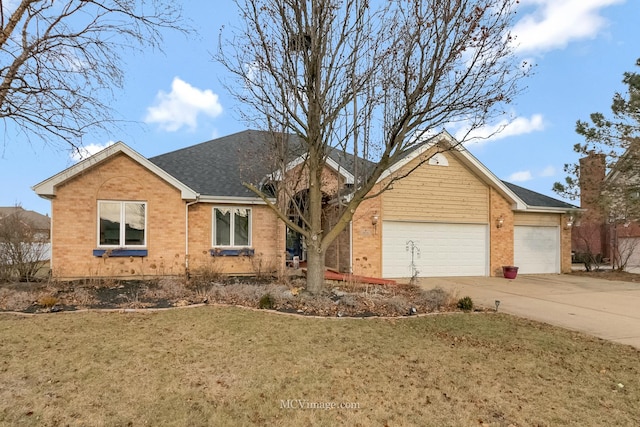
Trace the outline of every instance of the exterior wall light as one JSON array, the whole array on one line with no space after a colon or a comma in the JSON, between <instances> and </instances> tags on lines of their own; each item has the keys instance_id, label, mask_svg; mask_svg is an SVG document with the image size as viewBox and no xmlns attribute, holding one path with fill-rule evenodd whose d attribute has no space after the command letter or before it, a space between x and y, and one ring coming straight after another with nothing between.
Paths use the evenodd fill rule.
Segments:
<instances>
[{"instance_id":1,"label":"exterior wall light","mask_svg":"<svg viewBox=\"0 0 640 427\"><path fill-rule=\"evenodd\" d=\"M377 225L379 221L379 218L377 213L376 211L372 217L371 216L371 221L373 229L373 234L376 235L377 233Z\"/></svg>"},{"instance_id":2,"label":"exterior wall light","mask_svg":"<svg viewBox=\"0 0 640 427\"><path fill-rule=\"evenodd\" d=\"M496 223L496 228L502 228L504 223L504 219L503 215L499 215L501 216L497 218Z\"/></svg>"},{"instance_id":3,"label":"exterior wall light","mask_svg":"<svg viewBox=\"0 0 640 427\"><path fill-rule=\"evenodd\" d=\"M574 223L574 219L573 215L572 215L568 217L566 222L565 229L571 229Z\"/></svg>"}]
</instances>

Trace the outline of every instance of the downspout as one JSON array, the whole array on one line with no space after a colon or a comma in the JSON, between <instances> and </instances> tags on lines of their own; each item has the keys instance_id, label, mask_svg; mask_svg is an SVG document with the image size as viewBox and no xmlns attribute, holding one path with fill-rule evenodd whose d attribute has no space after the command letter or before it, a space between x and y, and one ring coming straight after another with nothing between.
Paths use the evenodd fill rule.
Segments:
<instances>
[{"instance_id":1,"label":"downspout","mask_svg":"<svg viewBox=\"0 0 640 427\"><path fill-rule=\"evenodd\" d=\"M191 202L187 202L185 206L185 272L188 277L189 274L189 219L188 217L189 207L199 202L199 193L195 200Z\"/></svg>"},{"instance_id":2,"label":"downspout","mask_svg":"<svg viewBox=\"0 0 640 427\"><path fill-rule=\"evenodd\" d=\"M53 201L51 201L50 206L51 214L49 224L49 274L51 278L51 276L53 272L53 247L54 249L53 240Z\"/></svg>"},{"instance_id":3,"label":"downspout","mask_svg":"<svg viewBox=\"0 0 640 427\"><path fill-rule=\"evenodd\" d=\"M349 262L349 270L352 275L354 273L353 268L353 219L352 219L349 224L349 240L350 238L349 251L350 255Z\"/></svg>"}]
</instances>

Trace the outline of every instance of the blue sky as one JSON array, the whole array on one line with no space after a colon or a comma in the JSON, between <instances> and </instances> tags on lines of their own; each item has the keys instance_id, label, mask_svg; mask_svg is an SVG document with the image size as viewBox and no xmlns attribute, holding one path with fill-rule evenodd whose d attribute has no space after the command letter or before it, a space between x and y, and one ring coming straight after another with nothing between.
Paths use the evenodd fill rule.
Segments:
<instances>
[{"instance_id":1,"label":"blue sky","mask_svg":"<svg viewBox=\"0 0 640 427\"><path fill-rule=\"evenodd\" d=\"M640 0L521 0L514 29L519 43L517 55L535 64L535 74L525 81L526 89L511 107L511 115L516 118L494 139L468 145L468 149L499 178L547 195L558 198L551 190L553 183L564 178L563 165L578 160L571 147L582 139L574 132L576 119L587 119L592 111L608 112L614 92L624 90L621 80L624 71L634 71L635 60L639 57L640 25ZM184 2L185 13L200 34L188 38L178 34L168 34L163 54L158 52L131 56L125 65L127 72L126 87L118 96L115 107L123 119L130 121L113 139L122 141L143 155L149 157L246 129L247 125L239 120L234 99L227 94L221 82L225 77L225 71L211 59L211 53L216 47L220 26L231 24L235 18L235 4L230 0ZM30 187L76 163L68 151L38 143L30 143L6 130L0 152L0 207L20 204L27 209L50 214L50 202L36 196ZM110 140L85 141L86 149L93 152L108 145Z\"/></svg>"}]
</instances>

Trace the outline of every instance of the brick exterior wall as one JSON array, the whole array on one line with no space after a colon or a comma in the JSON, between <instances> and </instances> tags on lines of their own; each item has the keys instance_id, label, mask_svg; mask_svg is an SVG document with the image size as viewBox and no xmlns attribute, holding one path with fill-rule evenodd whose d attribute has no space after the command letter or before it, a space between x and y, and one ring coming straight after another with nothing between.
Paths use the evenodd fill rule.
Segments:
<instances>
[{"instance_id":1,"label":"brick exterior wall","mask_svg":"<svg viewBox=\"0 0 640 427\"><path fill-rule=\"evenodd\" d=\"M196 273L205 269L211 272L232 274L258 274L268 271L272 272L284 265L284 225L268 207L263 205L246 206L252 208L252 240L255 257L212 257L209 252L212 247L212 204L200 203L189 206L189 260L186 256L186 204L178 190L125 155L120 153L57 187L56 196L52 203L52 216L54 223L52 231L52 276L61 279L105 277L135 278L185 274L187 266ZM142 201L147 203L147 257L93 257L93 250L98 248L98 200Z\"/></svg>"},{"instance_id":2,"label":"brick exterior wall","mask_svg":"<svg viewBox=\"0 0 640 427\"><path fill-rule=\"evenodd\" d=\"M383 218L382 203L382 197L376 197L362 202L354 214L352 221L352 266L354 274L372 277L381 277L382 273L382 222ZM374 216L378 216L378 222L374 226L373 221ZM378 191L377 186L373 191Z\"/></svg>"},{"instance_id":3,"label":"brick exterior wall","mask_svg":"<svg viewBox=\"0 0 640 427\"><path fill-rule=\"evenodd\" d=\"M52 276L58 278L101 277L133 277L184 274L185 232L185 209L179 191L125 155L121 154L110 158L91 169L58 186L52 204ZM93 250L98 248L98 200L143 201L147 203L147 226L146 233L148 257L93 257Z\"/></svg>"},{"instance_id":4,"label":"brick exterior wall","mask_svg":"<svg viewBox=\"0 0 640 427\"><path fill-rule=\"evenodd\" d=\"M350 269L350 232L347 227L339 235L329 246L325 253L325 264L328 268L347 273ZM279 195L279 207L288 206L292 197L297 195L308 188L308 178L301 165L292 169L289 174L293 179L288 183L288 188ZM333 199L344 184L344 178L332 169L326 168L322 171L321 180L321 190L327 198ZM322 219L322 230L329 230L337 223L339 211L337 206L328 204L323 206ZM283 233L286 233L286 226L281 222ZM283 240L283 247L287 243Z\"/></svg>"},{"instance_id":5,"label":"brick exterior wall","mask_svg":"<svg viewBox=\"0 0 640 427\"><path fill-rule=\"evenodd\" d=\"M346 227L330 245L327 249L325 255L325 266L332 269L342 272L350 272L351 266L350 259L351 255L350 250L350 227ZM323 230L328 230L332 228L337 224L338 220L339 208L335 205L328 205L323 210Z\"/></svg>"},{"instance_id":6,"label":"brick exterior wall","mask_svg":"<svg viewBox=\"0 0 640 427\"><path fill-rule=\"evenodd\" d=\"M490 195L489 199L490 207L489 231L490 247L490 276L503 276L502 267L505 266L513 265L514 261L514 215L510 202L505 199L494 189L490 189ZM502 227L498 228L497 224L500 217L503 220Z\"/></svg>"},{"instance_id":7,"label":"brick exterior wall","mask_svg":"<svg viewBox=\"0 0 640 427\"><path fill-rule=\"evenodd\" d=\"M191 274L201 274L206 273L252 275L271 274L278 271L284 263L285 256L284 243L284 225L270 208L264 205L229 205L205 203L199 203L189 207L189 270ZM211 256L210 251L213 246L213 208L220 206L228 206L250 208L252 217L251 233L252 237L252 247L255 252L254 256Z\"/></svg>"},{"instance_id":8,"label":"brick exterior wall","mask_svg":"<svg viewBox=\"0 0 640 427\"><path fill-rule=\"evenodd\" d=\"M380 277L382 273L382 242L381 231L383 214L381 196L364 202L360 206L354 215L352 240L353 244L353 269L355 274L376 277ZM514 249L514 237L513 233L514 217L510 202L505 199L492 188L490 194L490 221L489 225L490 235L490 276L502 276L502 265L513 265ZM504 222L502 228L497 228L495 224L500 216L504 217ZM376 213L379 219L376 227L372 226L372 218Z\"/></svg>"},{"instance_id":9,"label":"brick exterior wall","mask_svg":"<svg viewBox=\"0 0 640 427\"><path fill-rule=\"evenodd\" d=\"M379 197L363 202L354 215L352 240L353 246L353 269L355 274L376 277L382 276L382 221L385 215L383 199L389 193L385 193ZM502 266L514 264L514 236L515 214L512 207L512 202L504 198L499 192L483 183L483 187L489 194L486 202L488 206L489 252L489 275L499 277L503 275ZM561 221L560 231L561 255L561 271L565 273L571 271L571 230L563 226L567 220L567 215L538 213L539 214L527 214L533 225L542 225L557 224ZM377 213L379 220L376 228L372 224L371 217ZM461 221L456 217L449 220L442 218L438 218L438 222L452 222ZM502 227L497 228L498 217L503 219ZM461 211L465 210L465 206L459 205ZM427 191L425 185L422 186L423 191Z\"/></svg>"},{"instance_id":10,"label":"brick exterior wall","mask_svg":"<svg viewBox=\"0 0 640 427\"><path fill-rule=\"evenodd\" d=\"M285 264L285 226L269 207L262 205L244 205L252 210L252 247L255 251L254 257L212 257L209 252L212 246L213 207L219 205L208 203L187 204L181 197L180 191L124 154L117 154L56 187L56 196L52 202L52 275L57 278L115 277L134 278L170 275L196 274L203 272L252 275L275 271L281 273ZM353 216L350 237L348 228L328 252L329 264L334 261L339 270L348 270L350 266L355 274L376 277L382 276L382 225L384 217L384 195L363 201ZM147 257L93 257L93 250L97 248L98 219L97 200L143 201L147 203ZM490 242L490 276L502 275L502 265L513 265L514 215L510 203L496 191L483 184L488 194L488 222ZM571 267L571 231L561 226L562 272L569 272ZM328 173L323 180L323 192L335 195L337 181L335 173ZM503 227L497 228L495 224L500 217L504 218ZM188 255L186 238L188 208ZM562 224L566 224L566 217L562 216Z\"/></svg>"},{"instance_id":11,"label":"brick exterior wall","mask_svg":"<svg viewBox=\"0 0 640 427\"><path fill-rule=\"evenodd\" d=\"M561 261L561 273L571 273L572 269L572 258L571 254L572 250L572 228L568 227L567 224L569 220L570 214L562 214L560 218L560 227Z\"/></svg>"}]
</instances>

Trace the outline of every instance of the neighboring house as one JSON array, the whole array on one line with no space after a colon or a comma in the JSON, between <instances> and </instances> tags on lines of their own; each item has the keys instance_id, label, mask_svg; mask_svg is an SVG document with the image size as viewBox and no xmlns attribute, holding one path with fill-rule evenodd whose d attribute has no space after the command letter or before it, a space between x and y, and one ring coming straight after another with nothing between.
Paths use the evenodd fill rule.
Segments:
<instances>
[{"instance_id":1,"label":"neighboring house","mask_svg":"<svg viewBox=\"0 0 640 427\"><path fill-rule=\"evenodd\" d=\"M50 229L50 217L31 210L26 210L20 206L14 206L10 207L0 207L0 226L7 221L13 216L17 217L22 224L31 229L40 237L47 240L49 239Z\"/></svg>"},{"instance_id":2,"label":"neighboring house","mask_svg":"<svg viewBox=\"0 0 640 427\"><path fill-rule=\"evenodd\" d=\"M640 183L637 166L639 162L637 155L632 155L628 149L608 171L605 154L592 152L579 161L580 171L580 207L583 211L572 232L572 247L577 259L581 260L588 256L594 257L599 261L610 263L615 267L625 264L629 267L640 267L640 224L636 219L640 214L640 205L637 201L640 197Z\"/></svg>"},{"instance_id":3,"label":"neighboring house","mask_svg":"<svg viewBox=\"0 0 640 427\"><path fill-rule=\"evenodd\" d=\"M120 142L34 186L34 192L52 202L52 275L57 278L100 277L133 277L182 274L208 268L229 274L252 274L261 269L281 270L292 256L304 257L304 241L286 227L262 200L243 186L243 182L263 183L278 179L278 173L269 166L268 133L249 130L151 158L146 158ZM389 278L410 277L417 269L419 276L501 276L503 265L517 265L522 273L557 273L571 271L569 211L576 207L499 180L467 150L456 148L437 154L425 162L438 144L456 145L451 135L443 133L418 146L389 168L380 179L380 184L424 162L406 178L393 183L392 189L377 197L365 200L355 212L352 222L327 252L327 267L362 275ZM342 156L336 151L329 156L322 189L327 197L325 220L332 221L332 200L347 194L354 181L356 162L352 156ZM293 157L285 171L293 170L300 162ZM302 198L306 192L303 184L298 193Z\"/></svg>"},{"instance_id":4,"label":"neighboring house","mask_svg":"<svg viewBox=\"0 0 640 427\"><path fill-rule=\"evenodd\" d=\"M50 228L51 226L50 217L31 210L26 210L19 206L14 206L10 207L0 207L0 238L0 245L7 235L4 232L6 227L12 228L17 226L21 227L17 234L28 240L27 244L34 246L34 253L29 259L37 258L41 261L45 261L50 259Z\"/></svg>"}]
</instances>

